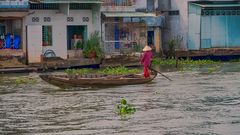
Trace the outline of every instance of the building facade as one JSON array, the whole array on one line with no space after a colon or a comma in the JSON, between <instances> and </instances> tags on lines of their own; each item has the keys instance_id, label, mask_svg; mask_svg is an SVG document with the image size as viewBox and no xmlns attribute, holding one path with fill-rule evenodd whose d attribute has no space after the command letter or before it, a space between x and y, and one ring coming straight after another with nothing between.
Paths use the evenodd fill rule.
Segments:
<instances>
[{"instance_id":1,"label":"building facade","mask_svg":"<svg viewBox=\"0 0 240 135\"><path fill-rule=\"evenodd\" d=\"M239 35L239 19L240 15L238 14L240 6L239 5L239 1L229 0L211 0L207 1L199 0L191 1L193 0L159 0L158 11L166 16L165 21L163 33L163 40L164 48L167 49L168 47L167 42L172 39L176 37L181 36L183 39L180 44L179 49L184 50L196 50L216 48L240 48Z\"/></svg>"},{"instance_id":2,"label":"building facade","mask_svg":"<svg viewBox=\"0 0 240 135\"><path fill-rule=\"evenodd\" d=\"M105 53L110 55L117 54L117 55L126 53L139 52L145 45L149 45L155 48L156 52L160 52L161 48L161 29L164 18L160 15L156 14L156 8L158 1L154 0L117 0L119 1L113 0L104 0L101 8L102 16L102 39L104 47Z\"/></svg>"},{"instance_id":3,"label":"building facade","mask_svg":"<svg viewBox=\"0 0 240 135\"><path fill-rule=\"evenodd\" d=\"M59 1L51 0L19 0L14 3L10 0L1 1L0 10L1 8L0 21L0 33L2 38L0 43L0 51L5 52L10 50L10 55L16 54L27 58L28 63L38 63L42 61L43 57L50 57L54 56L59 57L65 59L73 57L76 57L76 54L80 54L82 50L76 50L74 42L77 40L84 42L89 38L90 34L96 31L101 32L100 11L100 0L57 0ZM17 40L19 44L15 44ZM14 39L19 37L19 40Z\"/></svg>"},{"instance_id":4,"label":"building facade","mask_svg":"<svg viewBox=\"0 0 240 135\"><path fill-rule=\"evenodd\" d=\"M7 0L4 0L0 1L0 56L7 56L11 55L13 56L24 57L26 54L26 38L25 31L26 33L25 24L25 16L28 15L28 0L23 0L13 1Z\"/></svg>"},{"instance_id":5,"label":"building facade","mask_svg":"<svg viewBox=\"0 0 240 135\"><path fill-rule=\"evenodd\" d=\"M92 32L99 31L100 33L100 1L96 0L92 0L84 1L80 0L76 1L67 0L69 1L59 1L55 2L54 0L45 0L40 3L36 3L32 2L29 6L29 15L25 17L27 29L28 45L28 58L30 63L35 62L40 62L42 57L51 57L51 55L65 59L73 57L77 57L76 54L81 54L81 49L77 51L74 45L73 40L80 40L81 42L85 42Z\"/></svg>"}]
</instances>

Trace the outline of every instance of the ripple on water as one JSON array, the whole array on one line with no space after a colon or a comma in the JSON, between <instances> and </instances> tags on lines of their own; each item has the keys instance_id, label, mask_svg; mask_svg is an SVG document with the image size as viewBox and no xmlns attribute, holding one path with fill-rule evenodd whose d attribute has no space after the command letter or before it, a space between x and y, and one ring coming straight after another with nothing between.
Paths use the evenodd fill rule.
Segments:
<instances>
[{"instance_id":1,"label":"ripple on water","mask_svg":"<svg viewBox=\"0 0 240 135\"><path fill-rule=\"evenodd\" d=\"M230 96L208 96L204 97L203 101L202 99L203 104L208 105L240 105L240 96L236 97Z\"/></svg>"},{"instance_id":2,"label":"ripple on water","mask_svg":"<svg viewBox=\"0 0 240 135\"><path fill-rule=\"evenodd\" d=\"M50 85L38 78L37 74L24 75L24 77L29 77L37 80L36 84L12 85L8 82L0 85L0 132L4 134L68 135L76 135L80 134L87 135L114 135L112 134L127 135L168 135L202 134L211 135L223 134L230 135L239 135L240 117L239 113L240 109L239 73L235 72L220 74L200 74L197 72L172 72L165 74L175 81L169 81L159 75L152 83L140 85L124 86L110 88L96 89L81 89L77 88L69 89L63 89ZM137 110L135 114L124 118L117 115L113 110L119 102L121 98L126 98L129 103L135 106ZM13 79L14 76L5 78L5 82L9 79Z\"/></svg>"}]
</instances>

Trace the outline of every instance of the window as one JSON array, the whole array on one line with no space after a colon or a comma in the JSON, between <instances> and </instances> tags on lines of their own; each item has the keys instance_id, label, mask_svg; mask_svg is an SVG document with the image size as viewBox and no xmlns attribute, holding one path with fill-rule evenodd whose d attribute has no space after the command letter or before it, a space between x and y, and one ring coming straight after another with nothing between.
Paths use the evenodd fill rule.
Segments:
<instances>
[{"instance_id":1,"label":"window","mask_svg":"<svg viewBox=\"0 0 240 135\"><path fill-rule=\"evenodd\" d=\"M42 45L45 46L52 46L52 26L42 26Z\"/></svg>"},{"instance_id":2,"label":"window","mask_svg":"<svg viewBox=\"0 0 240 135\"><path fill-rule=\"evenodd\" d=\"M70 10L80 10L91 9L91 4L79 3L70 3Z\"/></svg>"},{"instance_id":3,"label":"window","mask_svg":"<svg viewBox=\"0 0 240 135\"><path fill-rule=\"evenodd\" d=\"M46 4L47 3L34 4L30 3L30 9L35 10L58 10L59 8L59 4L52 3Z\"/></svg>"},{"instance_id":4,"label":"window","mask_svg":"<svg viewBox=\"0 0 240 135\"><path fill-rule=\"evenodd\" d=\"M68 47L67 45L68 50L81 49L83 49L84 45L84 41L88 40L87 39L87 26L79 25L71 25L67 26L67 33Z\"/></svg>"},{"instance_id":5,"label":"window","mask_svg":"<svg viewBox=\"0 0 240 135\"><path fill-rule=\"evenodd\" d=\"M67 22L74 22L74 17L67 17Z\"/></svg>"},{"instance_id":6,"label":"window","mask_svg":"<svg viewBox=\"0 0 240 135\"><path fill-rule=\"evenodd\" d=\"M171 4L171 0L158 0L158 6L157 10L160 11L167 11L172 9L171 6L172 8Z\"/></svg>"},{"instance_id":7,"label":"window","mask_svg":"<svg viewBox=\"0 0 240 135\"><path fill-rule=\"evenodd\" d=\"M180 10L173 10L175 11L170 11L168 12L170 16L175 16L180 14L179 11Z\"/></svg>"},{"instance_id":8,"label":"window","mask_svg":"<svg viewBox=\"0 0 240 135\"><path fill-rule=\"evenodd\" d=\"M51 22L51 17L44 17L43 21L44 19L44 22Z\"/></svg>"},{"instance_id":9,"label":"window","mask_svg":"<svg viewBox=\"0 0 240 135\"><path fill-rule=\"evenodd\" d=\"M155 1L153 0L147 0L147 11L150 12L154 12L155 10Z\"/></svg>"},{"instance_id":10,"label":"window","mask_svg":"<svg viewBox=\"0 0 240 135\"><path fill-rule=\"evenodd\" d=\"M39 17L32 17L32 22L39 22Z\"/></svg>"}]
</instances>

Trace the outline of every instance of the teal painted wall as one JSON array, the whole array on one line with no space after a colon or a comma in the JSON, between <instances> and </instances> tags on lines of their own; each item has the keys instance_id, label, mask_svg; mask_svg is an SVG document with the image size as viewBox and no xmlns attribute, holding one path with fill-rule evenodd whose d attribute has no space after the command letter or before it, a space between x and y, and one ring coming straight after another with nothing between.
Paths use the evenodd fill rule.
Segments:
<instances>
[{"instance_id":1,"label":"teal painted wall","mask_svg":"<svg viewBox=\"0 0 240 135\"><path fill-rule=\"evenodd\" d=\"M202 16L201 23L201 48L221 47L240 47L240 16L238 15L231 16L221 15L217 15L219 16L213 15L215 16Z\"/></svg>"},{"instance_id":2,"label":"teal painted wall","mask_svg":"<svg viewBox=\"0 0 240 135\"><path fill-rule=\"evenodd\" d=\"M201 8L197 6L190 4L189 7L189 18L188 35L188 49L191 50L196 50L200 49L200 32L201 28L200 30L201 14Z\"/></svg>"},{"instance_id":3,"label":"teal painted wall","mask_svg":"<svg viewBox=\"0 0 240 135\"><path fill-rule=\"evenodd\" d=\"M189 4L189 20L188 41L188 49L191 50L197 50L203 48L217 48L236 47L240 47L240 10L229 10L231 9L225 10L203 10L199 7L195 5ZM200 9L200 13L199 15L199 11Z\"/></svg>"}]
</instances>

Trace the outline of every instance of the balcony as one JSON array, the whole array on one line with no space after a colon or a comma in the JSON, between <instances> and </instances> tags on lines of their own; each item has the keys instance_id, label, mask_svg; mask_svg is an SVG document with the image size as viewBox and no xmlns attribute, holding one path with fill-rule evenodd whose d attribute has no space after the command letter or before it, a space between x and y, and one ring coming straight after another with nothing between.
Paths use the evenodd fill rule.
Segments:
<instances>
[{"instance_id":1,"label":"balcony","mask_svg":"<svg viewBox=\"0 0 240 135\"><path fill-rule=\"evenodd\" d=\"M103 4L102 2L102 11L113 11L111 12L116 11L135 11L136 0L102 0Z\"/></svg>"}]
</instances>

